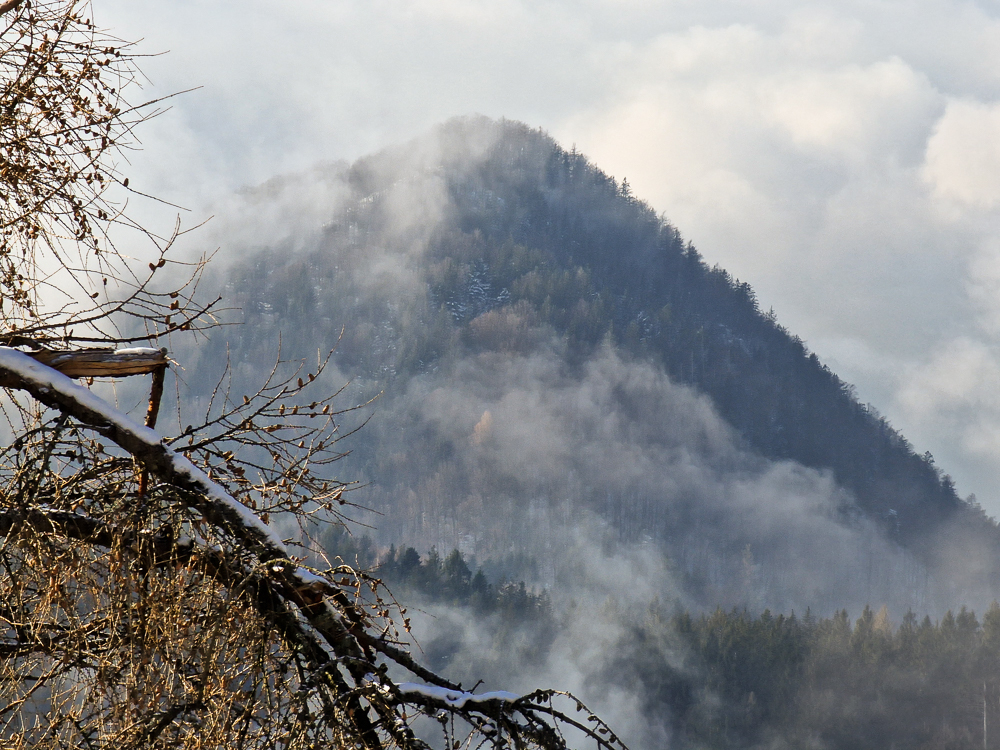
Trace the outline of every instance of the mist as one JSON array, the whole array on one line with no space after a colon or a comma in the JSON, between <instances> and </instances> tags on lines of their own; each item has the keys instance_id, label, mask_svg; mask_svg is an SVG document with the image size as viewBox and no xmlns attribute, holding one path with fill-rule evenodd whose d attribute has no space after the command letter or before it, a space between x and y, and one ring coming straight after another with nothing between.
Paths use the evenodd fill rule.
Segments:
<instances>
[{"instance_id":1,"label":"mist","mask_svg":"<svg viewBox=\"0 0 1000 750\"><path fill-rule=\"evenodd\" d=\"M209 232L229 241L216 271L245 326L222 329L239 378L252 379L276 357L273 343L280 338L283 356L315 357L318 351L336 347L329 385L350 381L346 397L361 403L376 395L369 422L352 440L342 475L366 485L355 497L369 511L357 517L379 543L459 551L480 561L514 554L542 562L534 585L551 588L558 577L560 539L567 534L613 538L616 544L660 550L675 572L652 596L683 588L688 601L700 609L732 606L823 614L885 604L899 617L909 609L940 614L959 603L983 610L994 595L977 570L943 552L926 556L942 568L932 572L899 545L895 517L865 518L830 473L757 456L720 417L707 397L676 383L652 363L628 359L607 343L581 362L554 331L525 312L488 313L504 289L480 289L485 301L451 300L450 306L481 304L469 335L487 343L505 337L502 350L451 354L413 378L395 375L401 349L414 344L409 325L438 326L426 294L441 263L430 248L454 214L441 169L472 170L490 146L490 130L447 126L419 140L380 153L353 166L335 163L274 180L230 198ZM303 301L284 296L316 300L308 330L286 325ZM201 348L199 370L210 371L222 358L221 342ZM310 257L322 257L328 271L319 272Z\"/></svg>"},{"instance_id":2,"label":"mist","mask_svg":"<svg viewBox=\"0 0 1000 750\"><path fill-rule=\"evenodd\" d=\"M559 535L586 518L604 518L623 544L661 545L699 593L702 606L745 606L755 609L830 611L836 607L890 602L895 610L928 608L923 569L868 522L852 515L850 498L825 474L789 462L771 463L742 450L736 437L703 397L674 384L648 364L626 363L606 351L574 376L564 372L556 355L460 362L443 377L419 378L389 407L381 406L370 429L378 434L381 471L371 476L379 535L387 541L443 550L457 548L480 559L512 552L561 565ZM421 449L416 455L406 447L418 436ZM557 574L551 569L548 578L538 582L552 585ZM393 459L408 457L394 472Z\"/></svg>"},{"instance_id":3,"label":"mist","mask_svg":"<svg viewBox=\"0 0 1000 750\"><path fill-rule=\"evenodd\" d=\"M487 268L467 295L432 300L428 293L451 266L440 250L451 246L456 212L443 171L472 172L493 145L490 127L469 129L453 122L420 139L351 164L331 163L275 179L227 198L207 232L210 242L226 243L209 278L232 304L228 326L197 348L175 352L202 383L188 377L188 407L205 403L204 384L229 358L238 387L251 387L277 356L308 359L336 347L325 381L332 388L348 383L344 404L375 402L344 420L345 433L368 420L350 439L340 478L356 481L353 534L370 536L378 548L413 546L422 552L459 550L471 564L550 595L555 622L542 655L530 649L534 633L519 647L497 651L496 626L465 611L417 600L414 621L418 642L433 657L440 642L448 674L469 682L484 678L487 687L527 692L543 685L576 692L638 748L670 743L669 717L650 720L639 688L618 681L614 667L642 623L680 611L707 613L715 609L824 615L884 607L897 622L909 611L938 617L962 604L982 612L995 596L969 539L946 531L918 559L900 544L895 516L865 517L830 472L761 457L720 417L710 398L672 380L660 367L617 350L610 340L583 357L527 308L505 306L507 290L490 284ZM657 656L685 675L684 648L669 639L658 646ZM447 352L423 363L432 346L421 339L449 342ZM448 332L458 319L470 319L466 334ZM409 358L419 365L408 375L399 364Z\"/></svg>"}]
</instances>

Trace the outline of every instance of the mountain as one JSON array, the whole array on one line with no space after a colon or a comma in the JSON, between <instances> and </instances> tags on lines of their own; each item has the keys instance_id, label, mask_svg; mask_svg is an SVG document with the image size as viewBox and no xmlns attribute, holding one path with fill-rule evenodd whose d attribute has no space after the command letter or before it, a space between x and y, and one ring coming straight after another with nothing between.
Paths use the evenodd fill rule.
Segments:
<instances>
[{"instance_id":1,"label":"mountain","mask_svg":"<svg viewBox=\"0 0 1000 750\"><path fill-rule=\"evenodd\" d=\"M943 607L997 597L1000 531L977 505L960 499L950 478L915 448L773 316L759 309L752 286L707 263L675 227L583 155L520 123L467 117L448 122L422 138L357 161L281 178L246 192L224 227L231 252L224 293L244 324L200 349L202 372L228 359L239 382L252 383L274 359L266 344L280 332L283 357L310 357L334 347L335 379L351 380L350 394L379 395L367 425L351 438L343 471L367 486L353 495L378 542L459 550L513 577L533 574L542 584L571 577L552 550L575 544L653 547L670 561L671 594L705 604L813 608L884 602L894 609Z\"/></svg>"}]
</instances>

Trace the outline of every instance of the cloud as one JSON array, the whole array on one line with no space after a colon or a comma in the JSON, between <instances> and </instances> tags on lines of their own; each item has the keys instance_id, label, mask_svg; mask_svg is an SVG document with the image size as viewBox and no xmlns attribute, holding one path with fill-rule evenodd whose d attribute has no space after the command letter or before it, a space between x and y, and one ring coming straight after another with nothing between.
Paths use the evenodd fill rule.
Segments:
<instances>
[{"instance_id":1,"label":"cloud","mask_svg":"<svg viewBox=\"0 0 1000 750\"><path fill-rule=\"evenodd\" d=\"M990 105L974 101L951 101L928 140L924 176L931 186L936 198L943 201L954 201L974 208L991 209L1000 205L1000 105Z\"/></svg>"},{"instance_id":2,"label":"cloud","mask_svg":"<svg viewBox=\"0 0 1000 750\"><path fill-rule=\"evenodd\" d=\"M626 362L609 350L598 354L579 373L566 366L556 343L529 355L478 354L409 381L405 392L387 392L377 415L358 440L373 442L362 451L383 457L367 501L378 514L364 520L376 527L379 541L445 551L457 547L481 560L514 553L533 557L551 566L537 583L551 585L574 566L546 551L565 548L565 534L595 535L603 525L614 546L664 550L684 582L690 601L700 607L729 606L822 612L845 605L859 610L868 602L888 603L894 611L935 609L953 581L947 576L928 587L923 566L884 537L889 528L878 519L871 523L849 510L854 502L830 475L789 462L767 462L747 452L707 398L674 383L652 365ZM664 574L643 589L646 601L681 588ZM746 553L756 560L751 579L744 572ZM409 448L416 438L420 451Z\"/></svg>"}]
</instances>

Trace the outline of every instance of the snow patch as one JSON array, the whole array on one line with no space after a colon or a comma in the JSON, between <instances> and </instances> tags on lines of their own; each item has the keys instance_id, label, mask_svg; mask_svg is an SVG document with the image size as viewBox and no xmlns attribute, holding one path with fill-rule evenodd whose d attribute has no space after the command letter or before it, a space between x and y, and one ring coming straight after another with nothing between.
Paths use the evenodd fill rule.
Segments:
<instances>
[{"instance_id":1,"label":"snow patch","mask_svg":"<svg viewBox=\"0 0 1000 750\"><path fill-rule=\"evenodd\" d=\"M452 707L461 709L470 703L482 703L488 701L498 700L502 702L513 702L519 700L521 696L505 691L498 691L488 692L477 695L463 691L450 690L445 688L417 683L401 683L397 686L402 694L417 694L439 700Z\"/></svg>"},{"instance_id":2,"label":"snow patch","mask_svg":"<svg viewBox=\"0 0 1000 750\"><path fill-rule=\"evenodd\" d=\"M188 477L191 482L200 485L203 491L209 499L228 507L237 513L242 524L247 527L255 530L287 558L288 552L282 540L271 527L267 526L252 510L231 496L219 485L213 481L187 458L170 450L168 456L175 472ZM161 442L157 436L157 443Z\"/></svg>"},{"instance_id":3,"label":"snow patch","mask_svg":"<svg viewBox=\"0 0 1000 750\"><path fill-rule=\"evenodd\" d=\"M123 356L137 356L141 355L148 356L155 356L162 353L165 354L165 351L160 349L147 347L134 347L128 348L118 349L113 352L114 355Z\"/></svg>"}]
</instances>

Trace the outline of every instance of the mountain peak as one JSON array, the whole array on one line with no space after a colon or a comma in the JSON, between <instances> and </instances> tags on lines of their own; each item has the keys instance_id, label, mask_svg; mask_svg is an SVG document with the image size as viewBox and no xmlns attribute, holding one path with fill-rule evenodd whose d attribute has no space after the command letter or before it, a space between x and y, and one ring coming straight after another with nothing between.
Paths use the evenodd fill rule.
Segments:
<instances>
[{"instance_id":1,"label":"mountain peak","mask_svg":"<svg viewBox=\"0 0 1000 750\"><path fill-rule=\"evenodd\" d=\"M363 159L339 171L340 190L320 212L323 227L305 236L295 252L260 246L252 262L236 267L230 287L248 325L231 345L237 361L260 362L259 328L282 330L284 351L304 354L328 343L343 374L384 393L374 420L358 435L350 466L373 485L371 505L384 515L374 521L387 541L454 547L482 556L543 542L525 518L536 517L551 525L572 507L604 518L624 544L652 539L689 569L689 586L710 601L732 595L743 549L750 545L764 570L794 569L821 544L830 550L814 562L837 569L864 564L851 556L875 554L886 569L883 599L946 597L950 586L994 590L989 574L999 553L984 553L989 563L971 572L952 555L954 540L986 550L996 549L997 529L977 508L960 501L950 480L878 415L858 402L852 389L758 305L751 285L707 264L679 232L617 180L543 133L518 122L472 117L451 120L422 137ZM771 592L775 605L813 606L805 579ZM723 560L714 573L699 572L691 535L714 547ZM899 582L917 571L938 570L934 593ZM487 507L505 508L517 521L482 515ZM477 428L490 413L489 438Z\"/></svg>"}]
</instances>

